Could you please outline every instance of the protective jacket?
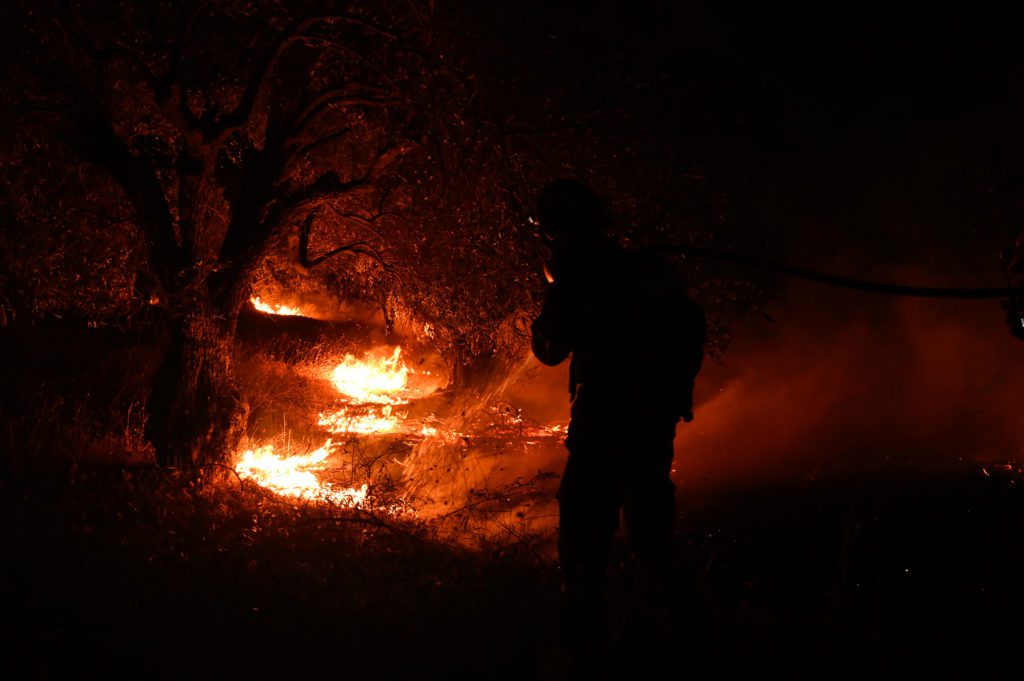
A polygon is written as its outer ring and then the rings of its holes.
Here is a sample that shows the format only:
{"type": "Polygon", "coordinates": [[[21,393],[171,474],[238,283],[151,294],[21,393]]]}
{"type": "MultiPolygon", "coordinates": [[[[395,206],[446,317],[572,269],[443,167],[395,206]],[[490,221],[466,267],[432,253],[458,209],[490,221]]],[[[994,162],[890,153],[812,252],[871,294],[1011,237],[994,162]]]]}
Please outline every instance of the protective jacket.
{"type": "Polygon", "coordinates": [[[556,366],[571,354],[569,393],[573,402],[573,418],[592,416],[600,420],[607,417],[675,419],[691,415],[694,378],[701,367],[707,324],[702,310],[688,298],[685,282],[674,266],[656,254],[640,251],[625,251],[605,241],[587,250],[556,257],[550,265],[555,280],[547,290],[542,312],[532,324],[532,348],[539,361],[556,366]]]}

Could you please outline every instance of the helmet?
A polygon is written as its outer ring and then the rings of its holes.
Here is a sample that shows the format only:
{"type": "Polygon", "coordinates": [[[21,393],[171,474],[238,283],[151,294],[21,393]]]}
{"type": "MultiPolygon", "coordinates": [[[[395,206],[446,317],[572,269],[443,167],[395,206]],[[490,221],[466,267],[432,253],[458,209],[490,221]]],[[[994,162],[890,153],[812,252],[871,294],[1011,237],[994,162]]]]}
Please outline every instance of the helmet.
{"type": "Polygon", "coordinates": [[[538,201],[538,216],[542,234],[549,243],[559,243],[564,244],[589,242],[597,240],[604,236],[610,225],[610,218],[601,200],[586,186],[577,180],[569,179],[560,179],[549,184],[541,191],[538,201]]]}

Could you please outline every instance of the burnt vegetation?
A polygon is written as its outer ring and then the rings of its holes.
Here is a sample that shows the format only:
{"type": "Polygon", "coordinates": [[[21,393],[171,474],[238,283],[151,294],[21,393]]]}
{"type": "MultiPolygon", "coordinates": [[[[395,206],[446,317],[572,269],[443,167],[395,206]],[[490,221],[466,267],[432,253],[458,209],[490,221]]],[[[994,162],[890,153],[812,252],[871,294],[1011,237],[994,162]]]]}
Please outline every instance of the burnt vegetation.
{"type": "MultiPolygon", "coordinates": [[[[5,663],[40,677],[101,674],[172,678],[323,674],[527,679],[565,676],[551,522],[536,531],[523,509],[552,509],[561,447],[539,465],[521,463],[544,423],[505,393],[529,384],[525,336],[543,290],[539,241],[531,220],[535,192],[551,178],[575,175],[607,198],[620,241],[631,247],[686,245],[778,256],[834,257],[827,235],[788,232],[759,212],[757,179],[788,169],[757,167],[784,142],[758,140],[772,125],[771,70],[744,70],[771,40],[747,46],[746,62],[662,5],[626,11],[610,2],[570,10],[541,3],[140,1],[72,2],[5,2],[0,70],[0,496],[5,663]],[[402,342],[414,364],[446,375],[446,385],[408,408],[412,418],[447,422],[457,445],[345,437],[346,486],[370,479],[376,506],[345,508],[282,498],[235,473],[235,455],[249,443],[271,441],[303,452],[318,446],[315,414],[332,398],[314,373],[339,355],[402,342]],[[304,303],[322,318],[269,317],[251,310],[253,294],[304,303]],[[488,465],[522,469],[489,486],[468,475],[465,448],[485,451],[488,465]],[[441,489],[444,508],[429,519],[381,509],[412,507],[414,495],[441,489]]],[[[892,662],[982,674],[1015,646],[1024,618],[1021,473],[1011,441],[980,470],[921,479],[909,473],[815,480],[683,496],[675,550],[685,614],[659,629],[658,612],[638,600],[638,569],[622,543],[611,578],[614,662],[628,672],[663,649],[682,651],[671,663],[715,676],[771,666],[812,678],[840,676],[892,662]]],[[[972,231],[956,234],[956,247],[968,255],[966,282],[1017,229],[1020,143],[1011,135],[994,160],[972,162],[953,192],[969,197],[972,231]]],[[[739,267],[678,259],[712,325],[707,355],[728,365],[731,323],[762,317],[780,281],[739,267]]],[[[1006,106],[1001,131],[1020,121],[1018,109],[1006,106]]]]}

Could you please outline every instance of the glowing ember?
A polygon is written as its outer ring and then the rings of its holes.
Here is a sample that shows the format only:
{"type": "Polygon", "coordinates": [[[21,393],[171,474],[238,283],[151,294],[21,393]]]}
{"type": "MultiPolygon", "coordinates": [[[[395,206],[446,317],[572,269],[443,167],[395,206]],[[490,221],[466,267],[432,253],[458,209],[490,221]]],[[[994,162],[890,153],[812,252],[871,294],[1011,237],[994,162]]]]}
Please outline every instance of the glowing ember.
{"type": "Polygon", "coordinates": [[[410,370],[401,359],[401,347],[396,347],[389,358],[358,360],[351,354],[345,356],[343,361],[334,368],[331,375],[331,380],[338,391],[359,403],[382,404],[397,404],[405,402],[403,392],[407,389],[410,370]]]}
{"type": "Polygon", "coordinates": [[[359,507],[366,501],[368,487],[365,483],[359,488],[335,488],[328,482],[321,482],[313,471],[321,471],[325,469],[324,461],[330,456],[331,440],[328,440],[322,447],[306,455],[283,457],[274,453],[274,445],[268,445],[244,452],[235,469],[241,478],[254,480],[258,484],[278,494],[303,499],[325,501],[348,507],[359,507]]]}
{"type": "Polygon", "coordinates": [[[250,300],[256,310],[270,314],[286,316],[301,316],[301,312],[298,308],[277,304],[272,305],[264,302],[258,297],[254,296],[250,300]]]}

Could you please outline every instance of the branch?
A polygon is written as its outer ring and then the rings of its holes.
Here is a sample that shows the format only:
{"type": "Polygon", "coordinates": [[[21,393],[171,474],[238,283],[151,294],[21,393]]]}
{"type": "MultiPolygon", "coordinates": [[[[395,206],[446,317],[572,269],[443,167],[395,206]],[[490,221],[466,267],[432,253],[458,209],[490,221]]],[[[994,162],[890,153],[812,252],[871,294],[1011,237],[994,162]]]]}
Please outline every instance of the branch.
{"type": "Polygon", "coordinates": [[[292,193],[281,202],[285,208],[299,208],[328,199],[335,198],[360,188],[364,188],[370,185],[372,178],[368,175],[345,182],[341,181],[335,172],[329,171],[320,176],[316,181],[307,187],[292,193]]]}
{"type": "Polygon", "coordinates": [[[379,179],[396,162],[407,153],[418,146],[418,145],[409,140],[401,140],[395,144],[382,149],[374,161],[367,176],[372,180],[379,179]]]}
{"type": "Polygon", "coordinates": [[[182,254],[176,240],[170,210],[161,185],[152,169],[146,161],[132,155],[125,143],[117,136],[109,119],[98,105],[82,108],[76,120],[78,132],[70,141],[71,145],[85,159],[103,168],[125,189],[139,216],[139,223],[147,237],[150,261],[166,286],[174,274],[181,266],[182,254]]]}
{"type": "Polygon", "coordinates": [[[288,154],[288,161],[291,161],[302,155],[308,154],[317,149],[325,146],[353,132],[353,128],[349,127],[345,127],[335,132],[296,148],[288,154]]]}
{"type": "Polygon", "coordinates": [[[293,136],[298,136],[304,133],[317,117],[330,108],[341,106],[347,106],[384,107],[400,103],[400,99],[392,97],[376,98],[361,95],[359,89],[350,84],[345,87],[326,91],[316,96],[295,116],[291,127],[293,136]]]}
{"type": "Polygon", "coordinates": [[[384,148],[377,156],[367,171],[363,176],[347,181],[342,181],[334,171],[326,172],[310,185],[289,195],[279,202],[282,207],[295,209],[325,200],[338,197],[356,190],[368,187],[381,178],[390,166],[415,146],[412,142],[403,141],[395,145],[384,148]]]}
{"type": "Polygon", "coordinates": [[[384,271],[391,271],[390,267],[383,259],[379,252],[374,249],[367,244],[359,243],[347,244],[336,248],[312,260],[307,259],[299,263],[308,270],[312,268],[326,260],[336,255],[347,252],[368,256],[379,264],[384,271]]]}
{"type": "Polygon", "coordinates": [[[337,15],[326,20],[327,24],[346,23],[364,28],[391,41],[400,42],[399,35],[367,21],[359,18],[347,15],[337,15]]]}
{"type": "Polygon", "coordinates": [[[336,48],[347,53],[354,58],[364,64],[379,75],[381,79],[393,87],[395,87],[394,81],[388,76],[386,71],[380,66],[372,62],[361,54],[360,52],[339,40],[326,36],[301,36],[301,41],[311,46],[317,43],[336,48]]]}
{"type": "Polygon", "coordinates": [[[343,253],[351,253],[368,256],[374,260],[386,271],[390,269],[378,251],[362,241],[343,245],[335,248],[311,260],[308,255],[309,235],[313,225],[319,213],[319,208],[314,208],[300,226],[298,244],[298,263],[307,270],[311,269],[330,258],[343,253]]]}
{"type": "Polygon", "coordinates": [[[341,211],[334,204],[326,204],[335,216],[345,221],[353,221],[382,241],[385,240],[375,226],[376,221],[385,215],[385,213],[377,213],[369,217],[362,216],[355,213],[341,211]]]}
{"type": "Polygon", "coordinates": [[[177,39],[173,47],[167,72],[158,83],[158,97],[169,99],[171,105],[176,107],[182,116],[187,127],[193,130],[199,126],[199,120],[194,114],[188,104],[188,92],[184,80],[184,56],[187,43],[191,35],[194,24],[200,12],[206,4],[204,0],[200,0],[193,5],[189,11],[185,12],[178,34],[177,39]]]}
{"type": "MultiPolygon", "coordinates": [[[[95,62],[102,62],[105,66],[118,57],[125,58],[141,71],[144,79],[155,96],[157,92],[157,79],[147,64],[142,61],[136,51],[124,47],[118,46],[102,49],[86,38],[84,32],[78,30],[82,22],[73,7],[70,11],[70,21],[62,21],[60,17],[54,16],[54,23],[95,62]],[[71,26],[72,22],[75,26],[71,26]]],[[[102,79],[105,75],[102,71],[98,74],[102,79]]]]}
{"type": "Polygon", "coordinates": [[[292,44],[302,41],[302,34],[315,25],[321,23],[332,25],[339,23],[348,23],[368,28],[386,37],[397,40],[397,36],[364,21],[343,15],[319,15],[294,21],[278,36],[278,40],[266,53],[236,108],[221,119],[211,132],[210,136],[216,138],[218,142],[244,126],[250,117],[265,88],[270,75],[281,58],[292,44]]]}

